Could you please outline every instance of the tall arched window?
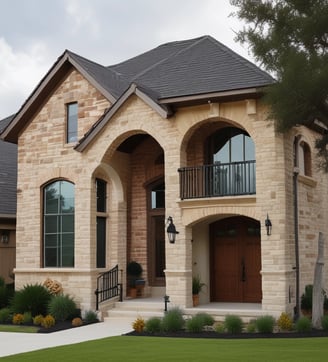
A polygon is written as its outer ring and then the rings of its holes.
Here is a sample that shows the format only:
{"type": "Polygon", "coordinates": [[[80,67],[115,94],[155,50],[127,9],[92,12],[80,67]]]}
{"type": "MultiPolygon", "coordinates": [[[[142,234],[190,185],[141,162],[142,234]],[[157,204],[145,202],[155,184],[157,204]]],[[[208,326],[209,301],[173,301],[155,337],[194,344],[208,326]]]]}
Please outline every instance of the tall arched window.
{"type": "Polygon", "coordinates": [[[309,145],[298,137],[296,137],[294,143],[294,166],[298,167],[299,169],[300,174],[303,175],[311,177],[312,175],[312,170],[311,151],[309,145]]]}
{"type": "Polygon", "coordinates": [[[47,185],[44,189],[43,195],[44,207],[44,219],[43,223],[44,237],[44,259],[43,261],[44,267],[74,267],[74,220],[75,206],[74,185],[71,183],[66,181],[60,180],[47,185]]]}

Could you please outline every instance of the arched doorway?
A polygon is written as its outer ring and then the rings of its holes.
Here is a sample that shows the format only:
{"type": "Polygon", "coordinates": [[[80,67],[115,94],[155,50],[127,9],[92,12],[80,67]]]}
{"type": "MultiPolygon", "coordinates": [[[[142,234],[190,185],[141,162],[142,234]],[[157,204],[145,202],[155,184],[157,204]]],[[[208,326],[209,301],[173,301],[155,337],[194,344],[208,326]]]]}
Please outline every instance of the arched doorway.
{"type": "Polygon", "coordinates": [[[262,299],[261,274],[261,248],[260,225],[258,221],[245,217],[240,216],[236,217],[225,218],[210,225],[210,252],[211,302],[221,302],[260,303],[262,299]]]}

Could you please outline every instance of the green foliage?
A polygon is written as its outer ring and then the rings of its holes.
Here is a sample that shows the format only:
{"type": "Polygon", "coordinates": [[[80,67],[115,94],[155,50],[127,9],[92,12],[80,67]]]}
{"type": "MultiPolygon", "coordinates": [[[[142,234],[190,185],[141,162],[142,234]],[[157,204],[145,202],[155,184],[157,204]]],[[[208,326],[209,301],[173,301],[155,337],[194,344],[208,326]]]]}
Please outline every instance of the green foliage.
{"type": "Polygon", "coordinates": [[[85,322],[90,323],[94,323],[99,321],[98,317],[96,312],[91,310],[89,310],[85,312],[84,318],[85,322]]]}
{"type": "Polygon", "coordinates": [[[312,325],[311,321],[308,317],[304,317],[304,316],[298,319],[295,324],[295,328],[297,332],[307,332],[311,331],[312,327],[312,325]]]}
{"type": "Polygon", "coordinates": [[[181,309],[177,307],[170,309],[165,315],[162,320],[162,327],[163,331],[168,332],[172,332],[180,330],[184,327],[185,323],[181,309]]]}
{"type": "MultiPolygon", "coordinates": [[[[271,118],[276,120],[276,124],[279,131],[284,131],[298,124],[310,125],[316,118],[328,126],[328,108],[327,104],[328,94],[328,51],[327,30],[328,4],[327,0],[310,0],[306,1],[292,0],[268,0],[256,1],[230,0],[231,4],[239,8],[234,15],[240,20],[246,23],[243,29],[237,35],[237,42],[247,43],[256,61],[260,63],[265,69],[273,73],[277,79],[276,83],[267,90],[266,99],[271,107],[271,118]]],[[[325,147],[328,143],[328,137],[325,133],[317,144],[321,161],[321,166],[328,172],[328,151],[325,147]]]]}
{"type": "Polygon", "coordinates": [[[323,316],[323,317],[321,321],[321,325],[323,329],[323,330],[328,331],[328,315],[327,315],[323,316]]]}
{"type": "Polygon", "coordinates": [[[188,332],[194,333],[198,333],[202,331],[204,327],[204,320],[201,315],[196,315],[186,321],[186,328],[188,332]]]}
{"type": "Polygon", "coordinates": [[[11,308],[4,308],[0,309],[0,323],[6,323],[10,322],[11,318],[12,320],[12,315],[10,309],[11,308]]]}
{"type": "Polygon", "coordinates": [[[229,333],[235,334],[240,333],[242,332],[243,324],[242,320],[239,316],[233,315],[227,315],[225,318],[224,324],[225,330],[229,333]]]}
{"type": "Polygon", "coordinates": [[[13,284],[6,285],[4,279],[0,277],[0,308],[3,308],[8,306],[9,304],[9,302],[12,297],[14,293],[13,286],[13,284]]]}
{"type": "Polygon", "coordinates": [[[215,330],[217,333],[221,333],[220,334],[225,332],[225,328],[224,323],[219,323],[215,326],[215,330]]]}
{"type": "Polygon", "coordinates": [[[201,280],[199,275],[192,277],[192,294],[195,294],[193,295],[199,294],[202,289],[205,285],[201,280]]]}
{"type": "Polygon", "coordinates": [[[33,319],[31,313],[32,312],[24,312],[23,315],[23,323],[26,324],[32,323],[33,319]]]}
{"type": "Polygon", "coordinates": [[[161,324],[162,322],[161,318],[157,317],[152,317],[148,319],[145,324],[145,330],[150,333],[155,333],[160,332],[161,328],[161,324]]]}
{"type": "Polygon", "coordinates": [[[301,296],[301,309],[308,310],[312,310],[312,301],[313,289],[313,285],[306,285],[305,287],[305,291],[301,296]]]}
{"type": "Polygon", "coordinates": [[[78,317],[76,310],[77,310],[76,304],[74,300],[68,295],[57,295],[52,297],[49,303],[48,308],[48,313],[54,317],[56,321],[63,321],[73,319],[74,317],[78,317]]]}
{"type": "Polygon", "coordinates": [[[215,322],[213,317],[210,315],[206,313],[198,313],[197,312],[196,317],[202,319],[203,321],[203,325],[206,326],[212,326],[214,323],[215,322]]]}
{"type": "Polygon", "coordinates": [[[47,310],[47,306],[51,298],[51,294],[49,292],[46,288],[39,284],[33,285],[26,285],[23,289],[16,292],[13,297],[11,304],[11,308],[14,313],[19,313],[30,312],[33,317],[39,314],[46,314],[47,310]]]}
{"type": "Polygon", "coordinates": [[[128,263],[127,268],[127,275],[130,276],[136,277],[140,277],[143,271],[142,267],[139,263],[135,261],[132,261],[128,263]]]}
{"type": "Polygon", "coordinates": [[[256,328],[256,330],[260,333],[272,333],[274,328],[275,323],[275,319],[271,316],[267,315],[266,316],[262,316],[257,318],[255,322],[256,328]]]}
{"type": "Polygon", "coordinates": [[[247,333],[255,333],[256,331],[256,326],[255,321],[251,321],[247,324],[246,329],[247,333]]]}

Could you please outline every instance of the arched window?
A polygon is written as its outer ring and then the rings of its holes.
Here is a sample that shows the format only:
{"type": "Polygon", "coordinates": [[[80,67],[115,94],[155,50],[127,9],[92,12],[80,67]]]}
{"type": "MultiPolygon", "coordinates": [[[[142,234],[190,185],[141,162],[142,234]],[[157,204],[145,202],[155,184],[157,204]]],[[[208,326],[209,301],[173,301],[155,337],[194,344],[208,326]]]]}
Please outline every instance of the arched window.
{"type": "Polygon", "coordinates": [[[298,167],[299,169],[300,174],[303,175],[311,177],[312,175],[312,170],[311,163],[312,165],[311,156],[311,151],[309,145],[305,142],[297,137],[294,144],[295,150],[294,166],[298,167]]]}
{"type": "Polygon", "coordinates": [[[44,259],[43,261],[44,267],[74,267],[74,220],[75,206],[74,185],[71,183],[66,181],[60,180],[47,185],[44,189],[43,195],[44,211],[44,219],[43,223],[44,237],[44,259]]]}

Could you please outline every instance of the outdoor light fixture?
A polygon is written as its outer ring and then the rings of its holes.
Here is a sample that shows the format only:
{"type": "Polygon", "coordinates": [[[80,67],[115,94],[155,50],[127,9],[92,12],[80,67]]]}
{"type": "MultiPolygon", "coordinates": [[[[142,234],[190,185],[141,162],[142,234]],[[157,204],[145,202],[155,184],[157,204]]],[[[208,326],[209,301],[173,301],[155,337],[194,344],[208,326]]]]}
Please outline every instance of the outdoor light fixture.
{"type": "Polygon", "coordinates": [[[9,230],[3,230],[1,236],[1,243],[7,244],[9,241],[9,232],[10,234],[9,230]]]}
{"type": "Polygon", "coordinates": [[[271,235],[272,226],[271,219],[270,221],[269,217],[267,213],[267,217],[265,221],[266,231],[267,229],[267,235],[271,235]]]}
{"type": "Polygon", "coordinates": [[[167,221],[169,224],[167,228],[167,233],[169,240],[170,243],[175,243],[176,235],[176,234],[180,234],[179,233],[176,229],[175,225],[173,224],[173,220],[171,216],[169,216],[167,221]]]}

